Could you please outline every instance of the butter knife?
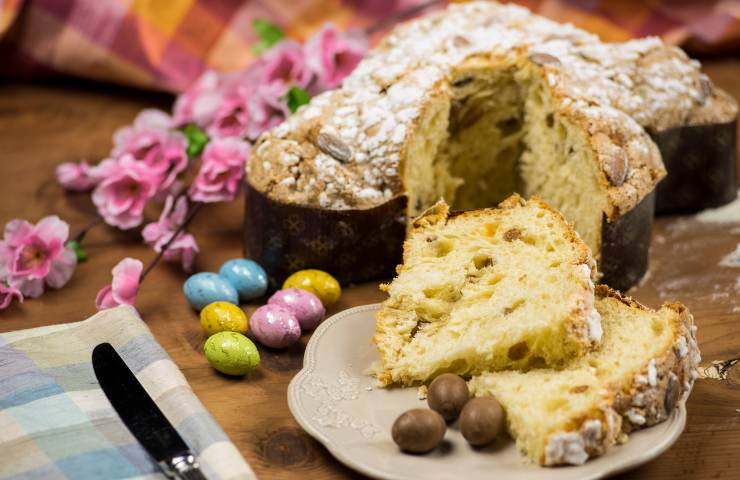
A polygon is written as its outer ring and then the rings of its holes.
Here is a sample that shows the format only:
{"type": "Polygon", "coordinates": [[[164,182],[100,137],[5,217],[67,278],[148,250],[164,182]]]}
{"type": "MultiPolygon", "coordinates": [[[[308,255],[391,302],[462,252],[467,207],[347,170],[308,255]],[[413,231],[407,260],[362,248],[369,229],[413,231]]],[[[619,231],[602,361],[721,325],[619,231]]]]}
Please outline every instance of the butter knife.
{"type": "Polygon", "coordinates": [[[158,464],[161,470],[170,478],[186,480],[205,480],[195,456],[172,425],[167,419],[117,352],[109,343],[102,343],[93,348],[92,361],[94,371],[101,388],[117,413],[130,432],[158,464]]]}

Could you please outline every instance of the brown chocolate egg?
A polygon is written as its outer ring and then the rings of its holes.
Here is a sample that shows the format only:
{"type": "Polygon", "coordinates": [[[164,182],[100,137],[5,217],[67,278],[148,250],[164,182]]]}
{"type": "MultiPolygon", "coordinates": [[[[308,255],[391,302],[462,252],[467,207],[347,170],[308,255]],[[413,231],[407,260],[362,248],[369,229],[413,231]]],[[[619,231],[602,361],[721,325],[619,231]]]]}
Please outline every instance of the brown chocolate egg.
{"type": "Polygon", "coordinates": [[[469,399],[469,391],[466,383],[460,376],[449,373],[445,373],[435,378],[429,386],[427,396],[427,400],[429,407],[439,413],[445,420],[450,421],[457,419],[463,408],[469,399]]]}
{"type": "Polygon", "coordinates": [[[393,424],[391,433],[394,441],[403,451],[411,453],[425,453],[434,449],[441,442],[446,430],[446,424],[443,418],[436,412],[432,410],[419,408],[409,410],[400,415],[393,424]]]}
{"type": "Polygon", "coordinates": [[[476,446],[484,445],[493,441],[502,430],[504,425],[504,413],[502,408],[498,401],[492,397],[479,397],[470,400],[461,411],[460,418],[460,429],[463,436],[471,445],[476,446]]]}

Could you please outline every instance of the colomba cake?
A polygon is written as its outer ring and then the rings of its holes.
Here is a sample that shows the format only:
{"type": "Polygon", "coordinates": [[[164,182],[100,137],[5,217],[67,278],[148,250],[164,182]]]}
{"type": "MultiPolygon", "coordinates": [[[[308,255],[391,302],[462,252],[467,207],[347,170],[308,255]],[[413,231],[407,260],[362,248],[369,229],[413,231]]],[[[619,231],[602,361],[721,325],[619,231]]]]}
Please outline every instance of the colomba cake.
{"type": "Polygon", "coordinates": [[[316,96],[281,125],[259,137],[247,166],[245,248],[266,268],[274,286],[295,269],[312,267],[329,271],[344,283],[390,275],[399,259],[407,222],[444,197],[454,210],[494,206],[515,191],[527,197],[537,195],[562,212],[593,252],[606,283],[622,290],[636,283],[646,270],[656,187],[666,173],[663,160],[669,161],[671,174],[680,184],[661,194],[665,209],[696,207],[696,199],[720,204],[734,197],[734,145],[736,104],[728,94],[713,86],[698,64],[678,48],[666,46],[657,37],[607,44],[585,31],[540,17],[521,7],[490,2],[466,2],[398,26],[361,62],[340,88],[316,96]],[[681,197],[678,208],[670,197],[675,191],[681,197]],[[711,179],[708,186],[698,187],[702,179],[711,179]]]}

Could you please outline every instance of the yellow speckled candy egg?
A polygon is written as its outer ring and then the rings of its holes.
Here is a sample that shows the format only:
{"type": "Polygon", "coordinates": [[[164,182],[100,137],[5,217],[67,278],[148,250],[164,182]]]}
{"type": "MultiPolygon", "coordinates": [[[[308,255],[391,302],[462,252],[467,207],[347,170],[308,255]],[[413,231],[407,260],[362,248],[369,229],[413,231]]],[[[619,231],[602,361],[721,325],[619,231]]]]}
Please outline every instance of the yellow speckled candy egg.
{"type": "Polygon", "coordinates": [[[243,334],[247,332],[248,326],[248,320],[246,315],[240,307],[231,303],[222,301],[217,301],[207,305],[200,313],[200,323],[207,336],[210,336],[223,331],[228,331],[237,332],[243,334]]]}
{"type": "Polygon", "coordinates": [[[286,279],[283,285],[282,289],[293,288],[300,288],[315,294],[322,302],[325,306],[333,304],[340,298],[341,292],[341,288],[337,280],[332,276],[326,272],[316,269],[307,269],[295,272],[286,279]]]}
{"type": "Polygon", "coordinates": [[[256,346],[250,339],[239,333],[223,331],[210,336],[205,343],[204,349],[206,357],[210,364],[217,370],[228,375],[244,375],[256,369],[260,362],[260,356],[256,346]]]}

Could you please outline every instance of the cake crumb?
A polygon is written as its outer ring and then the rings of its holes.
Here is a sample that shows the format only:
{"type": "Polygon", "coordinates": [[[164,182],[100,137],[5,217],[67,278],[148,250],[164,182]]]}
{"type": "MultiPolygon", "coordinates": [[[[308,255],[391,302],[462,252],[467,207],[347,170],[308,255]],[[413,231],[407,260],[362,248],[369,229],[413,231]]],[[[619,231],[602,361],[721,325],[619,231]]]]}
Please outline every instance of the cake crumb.
{"type": "Polygon", "coordinates": [[[422,385],[418,388],[417,393],[417,398],[420,400],[425,400],[427,397],[428,392],[428,388],[426,385],[422,385]]]}

